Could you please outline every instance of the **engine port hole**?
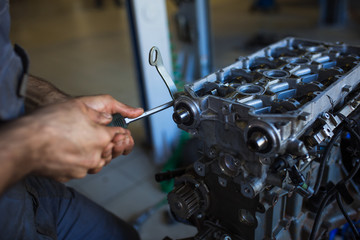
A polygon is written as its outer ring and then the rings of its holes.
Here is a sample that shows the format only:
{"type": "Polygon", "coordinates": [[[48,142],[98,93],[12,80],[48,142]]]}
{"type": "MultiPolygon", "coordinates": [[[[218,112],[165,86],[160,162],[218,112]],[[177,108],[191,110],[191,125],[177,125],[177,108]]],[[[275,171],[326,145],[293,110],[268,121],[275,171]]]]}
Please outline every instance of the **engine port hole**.
{"type": "Polygon", "coordinates": [[[299,64],[305,64],[310,62],[310,60],[306,58],[294,58],[289,61],[290,63],[299,64]]]}
{"type": "Polygon", "coordinates": [[[287,71],[281,70],[268,70],[268,71],[263,72],[264,76],[271,78],[284,78],[289,76],[289,73],[287,71]]]}
{"type": "Polygon", "coordinates": [[[237,88],[237,92],[238,92],[245,95],[254,95],[263,94],[264,90],[264,88],[260,86],[251,84],[247,85],[244,85],[237,88]]]}

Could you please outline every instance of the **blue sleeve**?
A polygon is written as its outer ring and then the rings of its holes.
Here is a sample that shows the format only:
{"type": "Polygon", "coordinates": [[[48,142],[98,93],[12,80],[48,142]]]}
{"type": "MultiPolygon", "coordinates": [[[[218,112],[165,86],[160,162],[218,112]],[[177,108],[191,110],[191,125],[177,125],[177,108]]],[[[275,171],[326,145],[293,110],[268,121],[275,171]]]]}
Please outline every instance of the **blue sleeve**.
{"type": "Polygon", "coordinates": [[[18,117],[24,113],[24,99],[23,97],[25,88],[24,87],[25,81],[23,63],[24,61],[23,56],[19,56],[14,49],[9,38],[10,28],[9,1],[7,0],[0,0],[0,121],[7,121],[18,117]]]}

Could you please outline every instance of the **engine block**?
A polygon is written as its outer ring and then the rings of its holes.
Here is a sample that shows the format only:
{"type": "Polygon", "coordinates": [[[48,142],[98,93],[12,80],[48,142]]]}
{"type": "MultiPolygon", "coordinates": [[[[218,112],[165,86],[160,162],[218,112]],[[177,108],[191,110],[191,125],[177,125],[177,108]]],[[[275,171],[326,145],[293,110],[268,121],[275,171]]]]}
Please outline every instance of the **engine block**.
{"type": "MultiPolygon", "coordinates": [[[[287,38],[246,57],[240,57],[235,63],[191,84],[185,85],[184,90],[175,96],[173,119],[179,127],[203,142],[202,157],[186,169],[185,173],[176,177],[174,190],[168,194],[169,205],[174,216],[179,220],[196,226],[199,232],[193,239],[305,239],[309,237],[316,210],[316,197],[319,197],[319,186],[325,187],[328,182],[337,182],[346,175],[341,149],[346,147],[336,131],[345,119],[355,114],[360,102],[360,48],[347,45],[343,43],[330,43],[294,38],[287,38]],[[321,167],[320,159],[327,145],[336,134],[336,146],[331,149],[331,157],[326,161],[320,184],[314,186],[321,167]]],[[[338,211],[327,216],[327,225],[319,230],[318,236],[325,235],[332,229],[346,222],[335,217],[341,215],[338,211]]],[[[354,201],[351,209],[355,215],[359,215],[358,207],[354,201]]],[[[358,198],[358,193],[351,193],[354,198],[358,198]]]]}

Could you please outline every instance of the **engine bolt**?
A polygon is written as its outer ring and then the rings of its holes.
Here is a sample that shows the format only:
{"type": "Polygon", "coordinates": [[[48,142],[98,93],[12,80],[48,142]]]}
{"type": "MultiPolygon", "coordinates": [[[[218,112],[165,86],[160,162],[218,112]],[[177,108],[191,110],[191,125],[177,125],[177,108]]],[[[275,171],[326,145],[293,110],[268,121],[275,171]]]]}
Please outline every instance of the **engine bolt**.
{"type": "Polygon", "coordinates": [[[225,236],[222,236],[222,240],[231,240],[233,239],[229,236],[227,235],[223,235],[225,236]]]}
{"type": "Polygon", "coordinates": [[[252,133],[248,141],[248,146],[250,150],[257,152],[257,151],[261,151],[265,150],[268,146],[268,140],[266,136],[263,133],[259,132],[256,132],[252,133]]]}
{"type": "Polygon", "coordinates": [[[329,119],[330,117],[328,113],[323,113],[322,116],[324,119],[329,119]]]}

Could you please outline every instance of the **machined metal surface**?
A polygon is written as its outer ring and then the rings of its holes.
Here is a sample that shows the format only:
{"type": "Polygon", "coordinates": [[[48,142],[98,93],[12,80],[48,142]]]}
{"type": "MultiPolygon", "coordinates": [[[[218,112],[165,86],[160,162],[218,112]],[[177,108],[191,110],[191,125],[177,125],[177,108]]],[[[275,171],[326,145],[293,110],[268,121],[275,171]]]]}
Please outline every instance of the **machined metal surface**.
{"type": "MultiPolygon", "coordinates": [[[[360,47],[349,46],[343,43],[330,43],[294,38],[287,38],[246,57],[240,57],[235,63],[193,83],[185,85],[184,92],[175,94],[173,118],[180,128],[190,133],[203,143],[202,157],[190,167],[188,173],[200,186],[206,186],[207,194],[199,193],[193,185],[175,184],[175,189],[171,194],[170,206],[177,217],[196,226],[200,233],[193,239],[221,239],[222,235],[234,239],[306,239],[309,235],[314,210],[304,207],[314,193],[313,189],[319,164],[317,160],[341,123],[347,117],[356,113],[360,102],[360,47]],[[176,194],[183,191],[185,185],[187,194],[192,186],[197,195],[191,195],[191,200],[196,202],[196,208],[176,208],[176,194]],[[200,206],[206,197],[207,208],[200,206]]],[[[334,147],[331,157],[327,164],[326,172],[327,180],[335,182],[345,175],[340,163],[345,160],[341,158],[340,147],[334,147]]],[[[327,222],[336,222],[333,218],[341,216],[340,212],[334,212],[327,222]]],[[[359,215],[358,209],[352,206],[355,215],[359,215]]],[[[356,193],[352,198],[359,199],[356,193]]],[[[323,228],[324,233],[330,229],[323,228]]],[[[181,204],[187,201],[181,200],[181,204]]]]}

